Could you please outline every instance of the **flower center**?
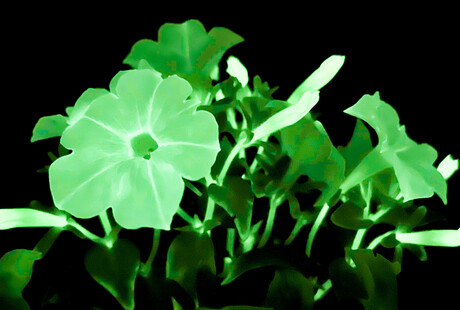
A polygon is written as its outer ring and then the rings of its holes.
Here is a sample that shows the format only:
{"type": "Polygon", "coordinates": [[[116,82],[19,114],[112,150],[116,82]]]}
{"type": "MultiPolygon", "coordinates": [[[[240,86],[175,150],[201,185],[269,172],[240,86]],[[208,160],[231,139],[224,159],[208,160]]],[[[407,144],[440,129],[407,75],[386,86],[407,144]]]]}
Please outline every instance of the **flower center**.
{"type": "Polygon", "coordinates": [[[147,160],[150,159],[150,154],[158,148],[158,144],[157,143],[149,133],[141,133],[131,139],[131,146],[136,156],[142,157],[147,160]]]}

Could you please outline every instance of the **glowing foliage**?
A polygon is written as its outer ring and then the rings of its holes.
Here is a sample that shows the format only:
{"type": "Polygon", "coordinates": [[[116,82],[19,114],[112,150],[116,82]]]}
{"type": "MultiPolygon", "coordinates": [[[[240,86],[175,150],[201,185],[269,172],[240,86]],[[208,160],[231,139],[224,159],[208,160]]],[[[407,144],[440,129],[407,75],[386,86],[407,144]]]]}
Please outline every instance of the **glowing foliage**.
{"type": "Polygon", "coordinates": [[[313,309],[314,301],[313,283],[310,279],[306,278],[298,271],[287,269],[281,269],[276,271],[274,278],[270,284],[264,304],[267,306],[271,306],[275,309],[300,309],[304,310],[313,309]]]}
{"type": "Polygon", "coordinates": [[[163,80],[155,70],[127,70],[117,75],[111,83],[110,92],[95,99],[77,122],[66,128],[62,135],[61,144],[73,152],[54,161],[49,169],[51,190],[56,206],[80,218],[91,218],[112,207],[116,222],[125,228],[151,227],[169,230],[173,215],[177,212],[184,189],[182,177],[192,180],[197,180],[208,174],[219,150],[217,125],[213,115],[205,111],[196,111],[197,102],[193,100],[186,100],[192,90],[188,82],[174,75],[163,80]]]}
{"type": "Polygon", "coordinates": [[[85,257],[85,266],[92,278],[105,288],[109,292],[113,295],[126,310],[133,310],[135,305],[134,298],[134,294],[135,282],[140,264],[140,256],[139,251],[135,245],[128,240],[124,239],[118,239],[111,249],[97,244],[92,247],[87,253],[85,257]]]}
{"type": "MultiPolygon", "coordinates": [[[[136,42],[123,62],[134,69],[118,72],[110,81],[109,90],[90,88],[79,97],[74,106],[65,108],[67,116],[59,114],[41,117],[33,129],[31,142],[60,136],[59,156],[50,156],[49,181],[55,209],[32,202],[28,208],[0,209],[0,230],[24,227],[51,227],[31,250],[19,249],[8,252],[0,259],[0,309],[30,309],[21,292],[30,280],[34,261],[43,258],[63,230],[67,230],[91,242],[83,262],[90,276],[115,298],[124,309],[140,308],[221,310],[312,309],[321,297],[350,301],[366,309],[397,309],[398,296],[396,276],[401,272],[403,249],[408,250],[421,260],[427,260],[426,246],[460,247],[460,229],[422,230],[427,225],[444,217],[427,207],[416,205],[414,200],[438,195],[447,205],[447,180],[459,169],[459,161],[448,154],[435,169],[437,151],[426,143],[418,144],[408,137],[395,109],[380,99],[379,93],[364,96],[344,112],[357,118],[351,139],[346,146],[335,146],[323,125],[312,110],[319,102],[320,92],[340,71],[346,56],[331,55],[284,100],[273,97],[277,87],[271,87],[257,75],[251,78],[246,68],[236,56],[228,56],[225,80],[219,78],[219,63],[228,49],[244,40],[227,28],[215,27],[208,32],[198,20],[189,20],[179,24],[165,24],[159,28],[158,40],[144,39],[136,42]],[[154,228],[151,250],[144,264],[141,240],[132,241],[126,236],[118,238],[121,229],[154,228]],[[72,217],[83,219],[99,217],[103,228],[95,235],[72,217]],[[340,243],[328,236],[327,243],[312,241],[324,231],[340,232],[340,243]],[[368,231],[376,225],[387,230],[370,241],[368,231]],[[380,245],[395,252],[391,261],[377,252],[380,245]],[[377,133],[378,144],[373,148],[368,125],[377,133]],[[292,223],[291,233],[282,230],[292,223]],[[235,291],[242,283],[250,287],[235,291]],[[333,249],[332,259],[326,250],[333,249]],[[244,299],[245,293],[253,299],[244,299]]],[[[57,293],[51,299],[58,304],[62,298],[57,293]]],[[[68,303],[56,305],[68,309],[68,303]]]]}
{"type": "Polygon", "coordinates": [[[42,257],[42,253],[36,251],[23,249],[18,249],[5,253],[0,259],[0,305],[5,309],[16,309],[20,310],[25,309],[30,309],[28,303],[23,299],[22,294],[23,290],[29,282],[32,276],[33,266],[34,262],[42,257]]]}
{"type": "Polygon", "coordinates": [[[345,192],[365,179],[386,168],[390,167],[394,169],[401,191],[405,201],[421,198],[431,197],[435,192],[442,200],[447,205],[447,185],[443,175],[434,168],[433,164],[437,157],[437,153],[435,149],[426,143],[418,144],[408,137],[405,131],[405,126],[400,126],[397,112],[388,104],[380,99],[379,93],[377,91],[373,96],[365,95],[354,105],[343,112],[366,121],[377,133],[379,140],[378,145],[362,160],[360,164],[348,177],[340,187],[345,192]]]}
{"type": "Polygon", "coordinates": [[[52,214],[29,208],[21,208],[17,209],[0,209],[0,230],[23,227],[62,227],[67,225],[67,220],[65,216],[52,214]]]}
{"type": "Polygon", "coordinates": [[[130,53],[123,62],[130,65],[134,68],[138,68],[140,60],[145,60],[156,70],[167,76],[176,74],[190,82],[194,89],[200,93],[198,98],[203,99],[207,97],[206,89],[212,88],[211,84],[212,80],[218,80],[219,74],[218,63],[227,49],[243,41],[243,38],[228,29],[220,27],[216,27],[212,29],[207,33],[203,25],[197,20],[189,20],[181,24],[172,24],[168,23],[161,26],[158,32],[158,42],[148,39],[140,40],[134,44],[130,53]]]}
{"type": "Polygon", "coordinates": [[[196,281],[197,273],[201,270],[215,274],[216,272],[216,268],[214,258],[214,246],[211,240],[207,234],[199,235],[194,232],[183,232],[172,241],[167,254],[166,273],[166,277],[174,280],[181,284],[188,293],[196,300],[196,281]]]}

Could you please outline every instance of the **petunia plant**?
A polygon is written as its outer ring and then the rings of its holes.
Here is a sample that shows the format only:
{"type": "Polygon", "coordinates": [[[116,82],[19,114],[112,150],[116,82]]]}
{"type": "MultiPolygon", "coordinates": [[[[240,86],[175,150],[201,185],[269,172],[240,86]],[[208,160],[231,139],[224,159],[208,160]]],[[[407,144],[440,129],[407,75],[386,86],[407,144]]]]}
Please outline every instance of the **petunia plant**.
{"type": "MultiPolygon", "coordinates": [[[[312,309],[323,299],[335,300],[337,306],[352,299],[366,309],[398,309],[397,275],[402,272],[404,248],[422,260],[427,260],[426,246],[460,247],[460,229],[427,229],[426,225],[440,218],[433,209],[418,205],[419,200],[437,195],[443,205],[447,205],[447,181],[460,166],[450,153],[435,167],[438,152],[427,143],[417,143],[408,136],[395,109],[381,98],[379,93],[367,94],[344,111],[346,117],[356,117],[356,125],[347,146],[335,146],[314,109],[320,102],[322,88],[339,73],[346,56],[332,54],[286,99],[274,97],[275,90],[257,75],[250,79],[248,71],[238,58],[226,52],[233,46],[244,41],[241,36],[219,26],[207,31],[197,19],[179,24],[165,24],[159,29],[157,41],[147,38],[135,43],[123,62],[131,67],[112,76],[107,88],[89,88],[66,110],[67,116],[58,114],[39,118],[30,137],[33,144],[49,138],[58,141],[59,155],[50,154],[51,163],[40,171],[47,172],[53,205],[47,206],[35,201],[23,208],[0,208],[0,230],[41,227],[49,229],[33,249],[18,249],[2,254],[0,261],[0,304],[2,309],[30,309],[32,305],[66,307],[72,293],[52,292],[36,301],[24,297],[23,292],[41,265],[34,262],[47,260],[47,253],[63,232],[70,232],[87,243],[81,264],[101,295],[108,294],[120,309],[312,309]],[[315,240],[320,229],[340,234],[341,253],[320,253],[315,240]],[[244,284],[251,281],[251,274],[264,289],[244,299],[244,284]],[[83,224],[89,219],[99,219],[103,235],[92,232],[83,224]],[[151,244],[135,238],[131,231],[151,230],[151,244]],[[382,223],[387,230],[370,240],[366,236],[373,227],[382,223]],[[285,209],[290,218],[288,225],[276,215],[285,209]],[[372,146],[370,129],[376,132],[378,143],[372,146]],[[226,68],[226,74],[218,73],[221,61],[226,68]],[[395,252],[391,258],[382,248],[395,252]]],[[[83,309],[100,309],[101,305],[80,300],[83,309]]]]}

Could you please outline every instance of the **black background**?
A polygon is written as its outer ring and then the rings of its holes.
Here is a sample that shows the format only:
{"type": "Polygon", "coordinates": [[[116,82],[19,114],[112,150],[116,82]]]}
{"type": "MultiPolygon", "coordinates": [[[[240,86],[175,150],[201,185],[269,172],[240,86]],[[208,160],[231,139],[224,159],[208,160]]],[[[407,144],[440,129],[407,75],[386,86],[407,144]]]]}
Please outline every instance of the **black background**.
{"type": "MultiPolygon", "coordinates": [[[[178,11],[180,4],[155,9],[128,3],[114,12],[96,9],[92,6],[69,6],[65,8],[41,7],[4,9],[3,16],[12,18],[2,26],[2,100],[0,130],[2,178],[1,207],[24,207],[33,199],[51,204],[46,175],[34,172],[50,162],[45,152],[56,150],[56,140],[30,143],[31,131],[40,116],[65,113],[65,107],[72,106],[83,91],[90,87],[108,88],[109,81],[119,70],[128,69],[122,61],[136,41],[143,38],[157,39],[157,31],[164,22],[180,23],[191,18],[199,19],[208,30],[216,26],[226,27],[242,36],[245,40],[225,54],[237,56],[248,69],[250,78],[257,74],[271,86],[280,86],[273,96],[278,99],[286,99],[294,89],[330,55],[337,54],[346,56],[345,64],[338,74],[321,92],[321,100],[314,110],[323,114],[319,117],[335,146],[345,145],[350,138],[355,124],[355,118],[342,112],[364,95],[380,91],[381,98],[397,109],[402,124],[406,126],[408,136],[420,143],[429,143],[439,152],[435,166],[448,154],[460,159],[459,140],[458,101],[458,23],[453,19],[451,7],[378,7],[358,12],[343,8],[301,6],[283,7],[256,6],[249,8],[232,2],[215,9],[211,6],[178,11]]],[[[460,272],[460,248],[427,248],[428,262],[419,262],[409,253],[405,254],[401,273],[398,278],[401,309],[429,309],[428,304],[435,304],[441,309],[451,308],[458,300],[460,272]]],[[[432,227],[457,229],[460,225],[460,207],[458,195],[459,175],[454,175],[448,182],[448,205],[444,207],[437,196],[419,202],[447,216],[448,220],[432,227]]],[[[1,232],[0,240],[2,252],[16,248],[32,248],[41,236],[42,230],[29,229],[1,232]]],[[[225,66],[221,66],[221,77],[225,76],[225,66]]]]}

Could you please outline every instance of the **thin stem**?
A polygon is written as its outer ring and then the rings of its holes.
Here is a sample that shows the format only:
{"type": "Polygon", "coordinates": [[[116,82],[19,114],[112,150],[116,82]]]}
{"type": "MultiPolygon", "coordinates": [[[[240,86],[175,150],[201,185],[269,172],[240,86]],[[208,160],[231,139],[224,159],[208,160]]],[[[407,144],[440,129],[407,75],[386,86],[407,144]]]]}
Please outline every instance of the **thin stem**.
{"type": "MultiPolygon", "coordinates": [[[[215,208],[215,201],[208,195],[206,210],[204,221],[211,220],[213,217],[214,212],[215,208]]],[[[215,183],[215,182],[209,174],[205,179],[206,180],[206,184],[208,188],[211,184],[215,183]]]]}
{"type": "Polygon", "coordinates": [[[332,282],[329,278],[327,281],[323,283],[323,285],[319,288],[314,297],[314,301],[317,301],[324,297],[330,289],[331,287],[332,289],[332,282]]]}
{"type": "Polygon", "coordinates": [[[360,246],[364,238],[366,231],[367,233],[367,228],[361,228],[359,229],[358,229],[353,241],[351,248],[353,250],[357,250],[360,246]]]}
{"type": "Polygon", "coordinates": [[[159,246],[161,230],[159,229],[154,229],[154,233],[153,237],[152,246],[149,256],[145,264],[144,263],[139,271],[139,272],[142,276],[147,277],[149,274],[151,270],[151,266],[154,260],[159,246]]]}
{"type": "Polygon", "coordinates": [[[235,233],[235,229],[233,228],[229,228],[227,231],[227,235],[226,248],[231,258],[232,257],[234,256],[234,251],[235,233]]]}
{"type": "Polygon", "coordinates": [[[297,219],[296,223],[291,233],[284,243],[285,247],[286,246],[292,243],[295,238],[299,233],[302,228],[307,224],[308,224],[308,221],[302,213],[297,219]]]}
{"type": "Polygon", "coordinates": [[[260,248],[264,247],[268,240],[270,236],[274,223],[277,208],[281,203],[283,200],[275,194],[275,195],[271,196],[270,201],[269,212],[264,232],[260,241],[259,240],[258,248],[260,248]]]}
{"type": "Polygon", "coordinates": [[[49,229],[39,241],[36,245],[33,250],[40,252],[43,255],[40,257],[44,257],[55,241],[63,230],[63,228],[61,227],[53,227],[49,229]]]}
{"type": "Polygon", "coordinates": [[[246,147],[246,142],[247,138],[245,138],[238,141],[238,142],[231,151],[225,162],[219,175],[217,179],[217,184],[222,185],[225,177],[232,162],[238,153],[245,147],[246,147]]]}
{"type": "Polygon", "coordinates": [[[306,254],[309,258],[311,254],[311,250],[314,239],[318,230],[325,218],[330,208],[330,206],[326,203],[325,203],[322,208],[312,227],[307,240],[306,249],[306,254]]]}
{"type": "Polygon", "coordinates": [[[367,248],[368,249],[373,250],[387,237],[394,233],[394,231],[389,231],[377,237],[371,242],[367,248]]]}
{"type": "Polygon", "coordinates": [[[78,230],[83,236],[92,241],[96,243],[110,248],[110,246],[109,242],[105,239],[98,236],[92,233],[85,228],[74,220],[73,218],[68,218],[68,226],[70,226],[78,230]]]}
{"type": "Polygon", "coordinates": [[[112,227],[109,219],[107,213],[107,211],[104,211],[99,214],[99,217],[104,230],[105,234],[106,237],[110,235],[112,230],[112,227]]]}
{"type": "Polygon", "coordinates": [[[177,211],[177,214],[188,223],[193,227],[195,227],[196,223],[195,219],[193,218],[188,214],[180,207],[179,207],[177,211]]]}
{"type": "MultiPolygon", "coordinates": [[[[257,160],[255,157],[254,159],[250,166],[249,171],[251,174],[254,173],[255,170],[257,166],[257,160]]],[[[257,150],[257,154],[261,154],[263,152],[264,148],[263,146],[259,146],[257,150]]],[[[265,137],[260,140],[265,142],[267,141],[269,137],[265,137]]]]}

